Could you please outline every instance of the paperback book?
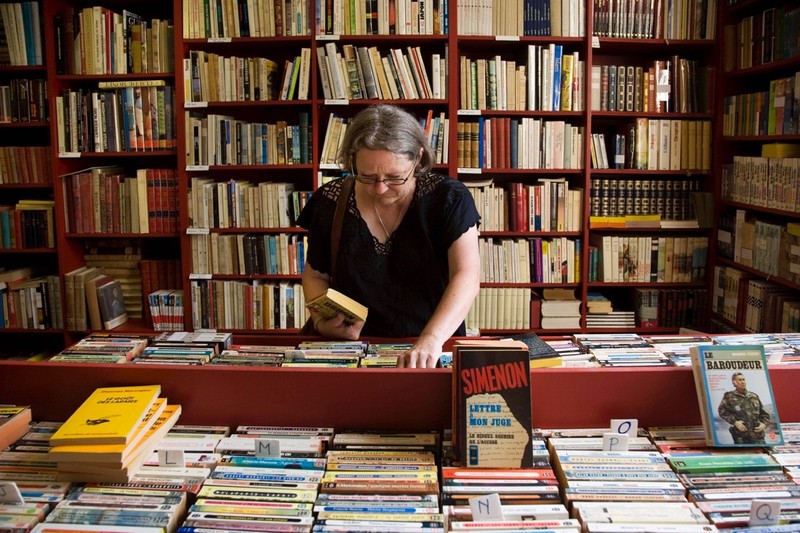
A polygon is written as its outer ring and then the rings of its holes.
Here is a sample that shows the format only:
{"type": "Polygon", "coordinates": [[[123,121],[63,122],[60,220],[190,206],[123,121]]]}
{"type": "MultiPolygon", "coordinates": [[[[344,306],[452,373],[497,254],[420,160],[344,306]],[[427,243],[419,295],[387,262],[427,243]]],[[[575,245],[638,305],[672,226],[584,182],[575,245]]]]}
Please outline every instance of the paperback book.
{"type": "Polygon", "coordinates": [[[708,345],[690,347],[695,382],[705,434],[706,444],[725,447],[758,446],[782,446],[784,441],[766,362],[763,346],[755,345],[708,345]]]}
{"type": "Polygon", "coordinates": [[[532,427],[529,347],[522,341],[476,341],[460,340],[455,344],[453,377],[454,381],[454,440],[460,460],[464,466],[473,467],[508,468],[531,468],[533,464],[531,433],[532,427]]]}
{"type": "Polygon", "coordinates": [[[345,317],[346,322],[351,323],[367,320],[368,308],[351,298],[332,288],[328,288],[322,295],[308,302],[306,306],[309,310],[316,313],[323,318],[328,319],[335,317],[338,313],[342,313],[345,317]]]}

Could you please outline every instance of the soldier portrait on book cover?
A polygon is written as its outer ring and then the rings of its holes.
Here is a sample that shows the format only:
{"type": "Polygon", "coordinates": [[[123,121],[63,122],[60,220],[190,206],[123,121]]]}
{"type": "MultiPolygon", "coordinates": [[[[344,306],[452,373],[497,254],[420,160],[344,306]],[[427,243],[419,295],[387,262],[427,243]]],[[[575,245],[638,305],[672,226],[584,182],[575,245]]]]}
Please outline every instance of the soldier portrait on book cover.
{"type": "Polygon", "coordinates": [[[742,372],[734,372],[731,379],[735,390],[725,392],[718,408],[719,416],[731,425],[729,430],[735,444],[749,443],[758,444],[765,444],[765,433],[770,420],[770,415],[765,409],[758,394],[747,389],[747,380],[742,372]]]}

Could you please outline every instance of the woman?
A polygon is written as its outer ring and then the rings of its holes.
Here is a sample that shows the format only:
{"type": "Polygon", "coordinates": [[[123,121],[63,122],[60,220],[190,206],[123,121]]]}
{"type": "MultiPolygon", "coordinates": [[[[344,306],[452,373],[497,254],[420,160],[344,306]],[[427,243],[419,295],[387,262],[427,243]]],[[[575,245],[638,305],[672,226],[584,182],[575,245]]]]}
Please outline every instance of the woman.
{"type": "MultiPolygon", "coordinates": [[[[342,168],[355,176],[355,184],[349,198],[342,226],[333,287],[370,308],[366,322],[346,324],[342,315],[326,320],[312,314],[316,331],[329,338],[356,339],[360,336],[385,337],[418,337],[413,346],[398,359],[398,367],[435,367],[445,342],[451,335],[465,335],[464,320],[479,289],[478,212],[466,187],[459,181],[431,172],[434,156],[421,127],[413,116],[392,105],[376,105],[361,111],[349,122],[338,159],[342,168]]],[[[317,190],[299,217],[298,224],[309,230],[307,259],[302,280],[306,301],[319,296],[330,286],[330,247],[333,216],[343,180],[334,180],[317,190]]]]}

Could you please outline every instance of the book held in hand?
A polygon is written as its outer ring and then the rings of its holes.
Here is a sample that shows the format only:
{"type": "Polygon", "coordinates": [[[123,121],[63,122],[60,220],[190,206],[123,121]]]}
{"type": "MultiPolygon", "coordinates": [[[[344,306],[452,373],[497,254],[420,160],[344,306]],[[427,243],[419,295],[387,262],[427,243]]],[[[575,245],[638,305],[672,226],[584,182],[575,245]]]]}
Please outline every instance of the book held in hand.
{"type": "Polygon", "coordinates": [[[694,376],[707,445],[729,447],[778,446],[784,443],[763,347],[759,345],[703,345],[690,347],[694,376]]]}
{"type": "Polygon", "coordinates": [[[352,323],[366,320],[368,312],[368,308],[351,298],[332,288],[328,288],[324,294],[306,303],[306,307],[311,311],[321,316],[325,319],[329,319],[334,317],[339,313],[344,314],[346,323],[352,323]]]}

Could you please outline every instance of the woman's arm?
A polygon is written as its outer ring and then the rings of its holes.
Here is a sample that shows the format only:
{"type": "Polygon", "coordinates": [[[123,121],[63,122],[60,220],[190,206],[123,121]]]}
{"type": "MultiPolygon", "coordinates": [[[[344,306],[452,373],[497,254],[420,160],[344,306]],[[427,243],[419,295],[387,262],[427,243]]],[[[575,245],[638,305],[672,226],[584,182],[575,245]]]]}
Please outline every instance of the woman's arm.
{"type": "Polygon", "coordinates": [[[451,245],[448,251],[449,273],[449,282],[444,294],[435,311],[415,343],[408,351],[398,358],[397,367],[435,367],[442,350],[443,344],[456,330],[464,320],[478,293],[480,284],[480,265],[477,226],[472,226],[451,245]]]}
{"type": "MultiPolygon", "coordinates": [[[[339,339],[356,340],[358,339],[365,322],[361,321],[350,324],[346,324],[344,315],[340,313],[335,317],[327,320],[312,312],[311,316],[313,320],[315,330],[322,335],[329,338],[339,339]]],[[[306,262],[302,278],[302,282],[305,300],[310,301],[325,293],[330,285],[330,276],[316,270],[306,262]]]]}

